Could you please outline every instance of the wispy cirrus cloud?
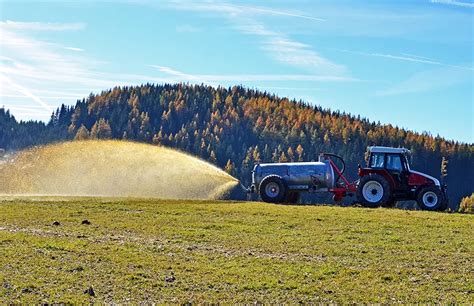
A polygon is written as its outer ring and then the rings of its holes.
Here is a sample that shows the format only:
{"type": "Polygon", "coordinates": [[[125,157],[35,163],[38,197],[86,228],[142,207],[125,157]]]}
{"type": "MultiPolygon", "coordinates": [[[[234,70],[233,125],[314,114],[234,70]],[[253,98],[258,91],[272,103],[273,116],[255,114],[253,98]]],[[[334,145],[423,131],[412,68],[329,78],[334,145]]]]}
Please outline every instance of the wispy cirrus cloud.
{"type": "Polygon", "coordinates": [[[224,18],[231,23],[233,28],[242,33],[260,37],[260,48],[271,58],[279,62],[308,71],[312,73],[323,74],[330,74],[336,76],[344,76],[347,72],[345,67],[335,63],[316,52],[312,46],[300,42],[294,39],[290,38],[287,34],[272,30],[262,22],[258,20],[258,16],[266,16],[270,15],[283,16],[291,18],[298,18],[318,22],[325,22],[323,18],[309,16],[296,12],[281,10],[271,9],[264,7],[235,5],[221,2],[201,2],[179,1],[170,1],[171,4],[174,9],[200,12],[214,14],[224,18]]]}
{"type": "Polygon", "coordinates": [[[360,81],[350,77],[323,75],[301,74],[216,74],[191,74],[182,72],[169,67],[158,65],[149,65],[150,67],[155,68],[169,77],[179,82],[195,82],[199,83],[226,82],[248,82],[271,81],[302,81],[325,82],[341,82],[360,81]]]}
{"type": "Polygon", "coordinates": [[[451,5],[461,7],[470,8],[474,8],[474,3],[470,2],[457,1],[453,0],[431,0],[431,3],[443,4],[447,5],[451,5]]]}
{"type": "Polygon", "coordinates": [[[293,12],[285,10],[278,10],[267,8],[255,6],[247,6],[231,4],[235,8],[242,9],[242,11],[250,11],[254,13],[261,13],[266,14],[283,16],[303,19],[315,21],[326,21],[325,19],[312,16],[305,15],[300,13],[293,12]]]}
{"type": "Polygon", "coordinates": [[[338,76],[345,75],[347,71],[344,66],[337,64],[322,56],[320,54],[313,50],[311,46],[290,39],[282,35],[270,35],[264,43],[263,41],[263,49],[267,51],[270,56],[283,63],[307,70],[313,73],[324,74],[330,74],[338,76]]]}
{"type": "Polygon", "coordinates": [[[67,31],[82,30],[86,28],[86,23],[56,23],[34,22],[26,22],[12,21],[8,20],[6,21],[0,21],[0,27],[4,29],[11,30],[16,30],[39,31],[67,31]]]}
{"type": "Polygon", "coordinates": [[[384,53],[371,52],[362,52],[354,51],[343,49],[329,49],[332,50],[347,53],[355,54],[365,56],[377,57],[395,60],[405,61],[410,62],[427,64],[432,65],[436,65],[455,68],[465,70],[469,70],[474,71],[474,67],[470,66],[466,66],[456,65],[445,63],[439,60],[423,56],[416,55],[404,53],[400,55],[396,55],[384,53]]]}
{"type": "Polygon", "coordinates": [[[2,80],[2,83],[6,83],[10,86],[15,89],[26,97],[29,97],[50,114],[52,111],[52,107],[49,105],[39,97],[33,94],[28,88],[24,87],[10,79],[9,77],[0,74],[0,80],[2,80]]]}
{"type": "Polygon", "coordinates": [[[410,77],[391,87],[384,90],[379,91],[374,94],[377,96],[390,96],[423,92],[442,90],[453,86],[471,81],[472,83],[472,73],[468,71],[458,69],[451,67],[444,67],[442,68],[434,69],[432,70],[419,72],[414,74],[410,77]]]}
{"type": "Polygon", "coordinates": [[[77,52],[83,52],[84,50],[85,49],[74,47],[63,47],[64,49],[77,52]]]}
{"type": "Polygon", "coordinates": [[[108,73],[103,71],[104,63],[85,56],[82,48],[64,46],[60,44],[35,38],[30,32],[39,31],[71,31],[82,30],[84,26],[54,23],[18,22],[11,21],[0,23],[0,35],[2,45],[0,59],[0,105],[6,105],[13,110],[21,118],[32,118],[42,120],[47,119],[55,107],[62,102],[72,103],[77,99],[87,96],[90,92],[99,91],[110,87],[148,82],[168,82],[170,79],[141,75],[108,73]],[[19,103],[26,104],[28,101],[32,103],[27,111],[24,107],[14,107],[19,103]],[[55,91],[50,88],[57,88],[55,91]]]}
{"type": "Polygon", "coordinates": [[[241,5],[228,3],[224,2],[204,1],[173,0],[172,0],[168,2],[173,8],[182,9],[197,11],[230,14],[234,16],[243,15],[270,15],[283,16],[316,21],[325,21],[325,19],[313,16],[306,15],[294,10],[289,10],[275,9],[266,7],[250,5],[241,5]]]}

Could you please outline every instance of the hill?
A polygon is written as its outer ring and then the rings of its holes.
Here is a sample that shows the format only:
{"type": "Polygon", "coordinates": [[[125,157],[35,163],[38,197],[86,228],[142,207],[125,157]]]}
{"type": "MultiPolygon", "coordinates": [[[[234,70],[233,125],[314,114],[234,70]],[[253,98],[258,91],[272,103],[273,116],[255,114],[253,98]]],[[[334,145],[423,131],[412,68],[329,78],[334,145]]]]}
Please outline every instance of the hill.
{"type": "Polygon", "coordinates": [[[2,198],[0,204],[0,304],[77,303],[102,302],[113,303],[194,303],[211,302],[251,304],[260,302],[287,303],[387,303],[472,304],[474,293],[472,278],[474,243],[474,216],[468,215],[385,209],[346,208],[322,206],[295,206],[273,205],[256,202],[232,202],[78,198],[2,198]]]}
{"type": "Polygon", "coordinates": [[[316,160],[320,152],[333,152],[342,155],[349,167],[348,172],[349,177],[356,178],[356,165],[364,160],[364,153],[367,145],[401,146],[409,148],[413,154],[412,166],[416,169],[439,178],[441,160],[443,156],[449,158],[449,174],[446,181],[452,207],[457,206],[461,198],[472,193],[474,184],[474,145],[450,141],[424,133],[420,134],[389,125],[383,125],[358,117],[309,105],[300,101],[292,101],[267,93],[236,86],[228,88],[179,84],[171,85],[146,85],[132,87],[117,87],[78,101],[74,107],[63,106],[56,111],[47,124],[39,122],[18,122],[6,111],[0,109],[0,147],[8,149],[18,149],[38,144],[70,139],[103,138],[126,139],[170,146],[201,157],[220,167],[241,180],[244,184],[248,184],[253,163],[261,161],[275,161],[316,160]]]}

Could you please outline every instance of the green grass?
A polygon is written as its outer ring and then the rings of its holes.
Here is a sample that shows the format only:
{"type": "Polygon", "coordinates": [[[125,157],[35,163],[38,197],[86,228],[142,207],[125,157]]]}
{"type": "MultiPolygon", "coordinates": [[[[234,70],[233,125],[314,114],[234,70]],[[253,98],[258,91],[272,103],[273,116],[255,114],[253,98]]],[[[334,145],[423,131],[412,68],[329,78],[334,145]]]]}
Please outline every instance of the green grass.
{"type": "Polygon", "coordinates": [[[288,206],[257,203],[80,198],[39,198],[5,198],[0,201],[0,303],[121,302],[290,302],[380,302],[474,303],[474,216],[468,215],[385,209],[346,208],[323,206],[288,206]],[[94,288],[95,296],[83,293],[89,287],[94,288]],[[84,219],[90,220],[91,225],[81,225],[84,219]],[[51,225],[59,220],[60,226],[51,225]]]}

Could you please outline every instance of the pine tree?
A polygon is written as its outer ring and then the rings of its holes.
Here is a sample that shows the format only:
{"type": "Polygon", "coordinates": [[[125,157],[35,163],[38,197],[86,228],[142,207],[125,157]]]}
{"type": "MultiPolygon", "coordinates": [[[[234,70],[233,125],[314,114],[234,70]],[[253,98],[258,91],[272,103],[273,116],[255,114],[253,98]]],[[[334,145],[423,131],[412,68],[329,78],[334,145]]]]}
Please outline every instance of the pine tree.
{"type": "Polygon", "coordinates": [[[294,160],[294,153],[292,147],[290,146],[287,151],[289,161],[294,162],[295,158],[294,160]]]}
{"type": "Polygon", "coordinates": [[[224,169],[229,175],[234,176],[235,176],[236,172],[235,170],[235,166],[233,162],[229,159],[228,160],[224,169]]]}
{"type": "Polygon", "coordinates": [[[159,131],[159,132],[155,134],[152,140],[153,144],[158,145],[164,144],[163,143],[163,139],[164,139],[162,130],[159,131]]]}
{"type": "Polygon", "coordinates": [[[90,133],[90,138],[95,139],[110,139],[112,136],[112,131],[110,126],[107,121],[104,118],[100,118],[93,126],[90,133]]]}
{"type": "Polygon", "coordinates": [[[252,156],[254,164],[255,163],[260,163],[261,161],[260,152],[258,146],[254,146],[256,147],[254,148],[252,156]]]}
{"type": "Polygon", "coordinates": [[[300,145],[302,144],[299,144],[296,149],[296,150],[298,157],[298,161],[301,161],[299,162],[303,161],[303,154],[304,150],[302,146],[300,145]]]}
{"type": "Polygon", "coordinates": [[[215,150],[211,150],[211,152],[209,156],[209,161],[214,164],[216,164],[217,160],[216,155],[214,151],[215,150]]]}
{"type": "Polygon", "coordinates": [[[76,134],[74,138],[74,140],[84,140],[89,139],[89,132],[85,126],[83,125],[81,125],[76,134]]]}

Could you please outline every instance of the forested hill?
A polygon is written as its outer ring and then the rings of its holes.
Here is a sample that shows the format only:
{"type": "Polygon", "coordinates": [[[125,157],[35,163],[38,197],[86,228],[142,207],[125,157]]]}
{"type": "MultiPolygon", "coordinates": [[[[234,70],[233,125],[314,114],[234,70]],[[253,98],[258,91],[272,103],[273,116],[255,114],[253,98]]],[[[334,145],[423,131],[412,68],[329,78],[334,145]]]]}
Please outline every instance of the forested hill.
{"type": "Polygon", "coordinates": [[[320,152],[333,152],[342,155],[349,166],[349,176],[355,179],[357,163],[364,161],[364,153],[368,145],[408,147],[413,153],[412,167],[439,178],[441,158],[445,155],[449,160],[449,174],[446,180],[452,201],[456,205],[461,197],[472,193],[474,184],[474,145],[459,143],[386,125],[379,124],[343,113],[326,110],[319,107],[278,97],[274,95],[237,86],[228,88],[179,84],[173,85],[147,85],[133,87],[117,87],[79,101],[72,107],[63,106],[54,113],[49,123],[29,122],[17,122],[7,111],[0,109],[0,148],[15,150],[33,145],[67,139],[102,138],[127,139],[174,147],[201,157],[219,166],[248,184],[254,162],[316,160],[320,152]]]}

